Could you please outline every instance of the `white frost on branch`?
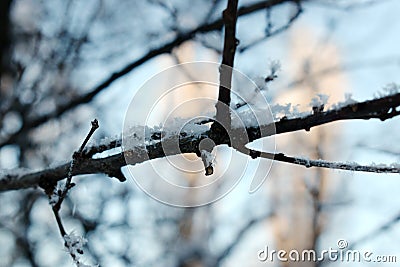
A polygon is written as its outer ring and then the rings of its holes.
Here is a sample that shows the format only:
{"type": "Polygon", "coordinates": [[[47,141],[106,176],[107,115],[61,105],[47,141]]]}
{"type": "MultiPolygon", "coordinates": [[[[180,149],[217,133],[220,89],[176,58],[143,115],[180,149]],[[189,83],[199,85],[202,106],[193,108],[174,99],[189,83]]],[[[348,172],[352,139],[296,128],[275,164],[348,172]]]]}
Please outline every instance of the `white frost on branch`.
{"type": "Polygon", "coordinates": [[[330,110],[334,110],[339,109],[346,106],[357,103],[357,101],[352,98],[352,94],[350,93],[345,93],[345,100],[336,104],[335,104],[331,106],[330,110]]]}
{"type": "Polygon", "coordinates": [[[91,141],[90,142],[90,146],[96,146],[101,145],[108,146],[110,143],[115,142],[117,146],[118,144],[118,140],[121,140],[121,135],[119,134],[120,135],[116,135],[113,137],[103,137],[98,144],[95,140],[91,141]]]}
{"type": "Polygon", "coordinates": [[[317,96],[313,98],[312,99],[309,105],[311,107],[317,107],[326,106],[329,98],[329,96],[324,94],[317,94],[317,96]]]}
{"type": "Polygon", "coordinates": [[[82,255],[83,253],[83,246],[87,243],[87,239],[84,238],[75,234],[76,233],[72,232],[69,234],[64,235],[64,241],[66,242],[66,246],[68,250],[69,253],[75,255],[79,258],[79,256],[78,254],[82,255]]]}
{"type": "Polygon", "coordinates": [[[321,159],[317,160],[312,160],[306,157],[294,157],[294,163],[307,167],[307,168],[312,167],[323,167],[331,169],[337,169],[355,171],[364,171],[380,173],[382,172],[387,173],[399,173],[400,163],[382,164],[371,163],[370,165],[361,165],[355,162],[333,162],[321,159]]]}
{"type": "Polygon", "coordinates": [[[391,83],[389,83],[383,87],[381,91],[377,92],[374,96],[375,98],[379,98],[388,96],[396,94],[400,92],[400,86],[397,84],[393,82],[391,83]]]}
{"type": "Polygon", "coordinates": [[[83,249],[84,245],[86,245],[88,241],[84,238],[75,234],[74,232],[69,233],[71,234],[64,235],[64,239],[66,248],[67,248],[67,252],[71,255],[77,267],[92,267],[91,265],[87,265],[83,263],[78,259],[80,259],[80,255],[83,255],[83,249]]]}
{"type": "Polygon", "coordinates": [[[65,190],[65,184],[63,183],[57,183],[57,185],[54,189],[52,194],[49,197],[49,203],[52,207],[57,204],[59,200],[63,191],[65,190]]]}
{"type": "Polygon", "coordinates": [[[201,150],[201,156],[205,166],[208,167],[210,166],[213,167],[215,163],[215,155],[210,152],[209,152],[206,150],[201,150]]]}
{"type": "Polygon", "coordinates": [[[194,138],[198,138],[202,134],[208,130],[209,130],[209,125],[198,123],[207,118],[212,118],[211,114],[210,116],[204,116],[197,120],[193,120],[189,118],[174,118],[163,123],[152,127],[146,126],[137,125],[129,127],[129,130],[125,131],[123,135],[124,137],[124,143],[125,149],[132,149],[145,148],[145,146],[152,145],[159,142],[163,139],[169,138],[184,133],[189,136],[193,136],[194,138]]]}
{"type": "Polygon", "coordinates": [[[265,78],[265,82],[268,82],[273,80],[278,77],[277,75],[281,70],[281,64],[279,60],[270,60],[268,63],[268,69],[269,73],[267,77],[265,78]]]}
{"type": "Polygon", "coordinates": [[[284,118],[290,119],[295,118],[299,118],[307,116],[311,114],[310,110],[306,112],[301,112],[299,109],[300,105],[294,105],[291,103],[287,103],[283,105],[279,104],[276,104],[271,106],[271,110],[273,114],[274,118],[274,120],[278,120],[284,118]]]}
{"type": "Polygon", "coordinates": [[[49,203],[52,207],[53,206],[57,203],[58,203],[60,197],[58,193],[58,191],[56,188],[49,198],[49,203]]]}
{"type": "MultiPolygon", "coordinates": [[[[374,94],[374,98],[377,99],[397,94],[400,92],[400,85],[397,84],[392,82],[393,83],[389,83],[382,88],[382,90],[374,94]]],[[[342,102],[340,102],[331,106],[330,110],[334,110],[342,108],[342,107],[357,103],[357,101],[352,98],[352,94],[350,93],[345,93],[345,100],[342,102]]]]}

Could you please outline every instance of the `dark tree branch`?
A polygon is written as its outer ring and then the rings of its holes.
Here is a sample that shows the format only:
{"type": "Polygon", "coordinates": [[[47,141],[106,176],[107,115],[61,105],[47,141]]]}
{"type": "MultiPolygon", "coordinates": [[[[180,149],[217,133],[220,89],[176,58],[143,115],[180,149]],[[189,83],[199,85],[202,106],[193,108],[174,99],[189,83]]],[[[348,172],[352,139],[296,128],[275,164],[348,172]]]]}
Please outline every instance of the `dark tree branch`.
{"type": "MultiPolygon", "coordinates": [[[[400,93],[372,100],[351,104],[334,110],[318,113],[304,117],[282,120],[275,123],[276,132],[271,130],[274,125],[264,125],[260,128],[268,133],[263,137],[302,130],[309,130],[313,127],[340,120],[361,119],[371,119],[376,118],[385,120],[399,115],[400,99],[400,93]]],[[[70,162],[56,167],[47,169],[37,172],[30,172],[18,174],[7,174],[0,178],[0,191],[15,190],[36,186],[44,182],[55,182],[66,178],[68,173],[70,162]]],[[[81,160],[74,166],[73,175],[90,174],[103,173],[111,177],[115,177],[122,181],[126,181],[120,169],[126,164],[123,152],[111,156],[95,159],[86,157],[84,152],[81,160]]],[[[160,141],[152,145],[147,146],[145,150],[142,148],[125,152],[131,159],[132,164],[138,164],[153,159],[167,157],[160,141]]],[[[389,172],[399,172],[399,168],[393,168],[385,167],[335,163],[320,161],[309,161],[310,166],[329,168],[336,164],[336,169],[342,169],[360,171],[389,172]]],[[[194,153],[198,152],[198,146],[201,140],[209,135],[209,132],[205,132],[198,137],[188,133],[182,133],[180,140],[180,151],[168,151],[169,155],[174,155],[182,153],[194,153]]],[[[263,157],[270,158],[280,161],[306,166],[304,159],[286,156],[282,154],[276,154],[266,155],[264,152],[263,157]]],[[[258,127],[251,127],[247,129],[249,136],[249,141],[253,141],[259,138],[260,133],[258,127]]],[[[101,146],[87,149],[87,154],[91,155],[102,152],[114,145],[103,145],[101,146]]],[[[120,144],[120,140],[114,140],[111,144],[120,144]]]]}
{"type": "MultiPolygon", "coordinates": [[[[232,73],[234,64],[234,59],[237,45],[239,41],[236,38],[236,28],[237,16],[238,0],[228,0],[227,8],[223,12],[222,16],[225,27],[224,43],[222,61],[219,70],[219,89],[218,100],[216,104],[216,118],[211,127],[210,137],[217,143],[221,143],[225,140],[229,140],[229,136],[228,132],[231,128],[231,116],[230,112],[231,92],[232,73]]],[[[209,166],[205,166],[206,170],[209,166]]],[[[211,174],[213,172],[211,168],[211,174]]]]}
{"type": "MultiPolygon", "coordinates": [[[[261,152],[259,157],[278,161],[298,165],[303,166],[307,168],[313,167],[333,169],[355,171],[363,172],[386,173],[400,173],[400,166],[395,165],[391,166],[385,165],[361,165],[356,163],[334,162],[323,160],[315,160],[309,159],[302,157],[298,157],[288,156],[282,153],[275,153],[261,152]]],[[[249,155],[251,152],[251,150],[244,147],[237,147],[238,151],[245,154],[249,155]]]]}
{"type": "MultiPolygon", "coordinates": [[[[337,109],[329,110],[325,112],[321,112],[302,117],[290,119],[282,119],[274,123],[275,125],[276,132],[271,132],[271,135],[297,131],[298,130],[304,130],[308,131],[313,127],[340,120],[362,119],[366,120],[375,118],[383,121],[399,115],[400,111],[400,93],[362,102],[359,102],[341,107],[337,109]]],[[[260,126],[266,130],[271,129],[271,125],[264,126],[260,126]]],[[[255,131],[255,128],[250,130],[255,131]]]]}
{"type": "Polygon", "coordinates": [[[216,107],[216,120],[219,122],[226,121],[226,127],[230,130],[230,108],[229,108],[231,100],[230,91],[232,76],[232,69],[234,65],[234,58],[236,49],[238,42],[236,38],[236,30],[237,12],[238,0],[229,0],[227,8],[223,12],[223,19],[225,27],[225,32],[223,54],[222,62],[220,68],[220,80],[218,100],[216,107]]]}

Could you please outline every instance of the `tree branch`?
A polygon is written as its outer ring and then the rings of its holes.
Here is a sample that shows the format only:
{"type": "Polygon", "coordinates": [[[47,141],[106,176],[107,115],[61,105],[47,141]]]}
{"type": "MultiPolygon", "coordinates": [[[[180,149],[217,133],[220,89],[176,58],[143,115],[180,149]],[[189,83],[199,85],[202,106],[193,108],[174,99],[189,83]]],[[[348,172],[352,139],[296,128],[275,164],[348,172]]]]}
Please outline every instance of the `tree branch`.
{"type": "Polygon", "coordinates": [[[223,12],[223,21],[225,26],[224,45],[222,58],[222,62],[219,68],[219,89],[218,100],[216,104],[216,118],[211,127],[210,137],[217,143],[229,142],[229,136],[228,132],[231,128],[231,116],[230,111],[232,74],[234,63],[234,58],[238,41],[236,38],[236,30],[237,14],[238,0],[228,0],[227,8],[223,12]]]}
{"type": "Polygon", "coordinates": [[[225,32],[223,54],[222,62],[220,66],[220,75],[219,90],[218,101],[216,107],[217,110],[216,115],[216,121],[219,122],[226,121],[226,126],[229,130],[231,124],[230,113],[230,105],[231,99],[230,92],[232,76],[232,69],[234,66],[234,58],[238,41],[236,38],[236,32],[237,12],[238,0],[228,0],[227,8],[223,12],[223,19],[225,27],[225,32]]]}
{"type": "MultiPolygon", "coordinates": [[[[310,115],[305,117],[289,119],[282,119],[275,123],[276,132],[270,129],[275,125],[265,125],[259,126],[267,132],[263,137],[302,130],[309,130],[313,127],[329,123],[334,121],[356,119],[369,119],[376,118],[385,120],[399,115],[400,99],[400,93],[376,99],[347,105],[340,108],[310,115]]],[[[115,177],[122,181],[126,181],[120,169],[126,164],[123,152],[111,156],[95,159],[87,157],[107,150],[112,146],[106,145],[101,146],[87,149],[82,158],[75,166],[73,171],[73,175],[90,174],[102,173],[111,177],[115,177]]],[[[32,187],[44,182],[53,182],[61,180],[67,177],[70,162],[62,165],[37,172],[29,172],[3,175],[0,179],[0,191],[14,190],[32,187]]],[[[386,172],[399,172],[399,168],[357,165],[344,163],[334,163],[323,161],[309,161],[308,164],[303,163],[305,159],[286,156],[282,154],[276,154],[266,155],[264,152],[263,157],[272,158],[276,160],[299,165],[308,166],[330,168],[335,164],[337,169],[361,171],[386,172]]],[[[133,164],[141,163],[152,159],[167,157],[160,142],[148,146],[125,152],[131,159],[133,164]]],[[[170,155],[174,155],[182,153],[196,153],[201,140],[209,135],[209,131],[195,136],[190,133],[182,132],[180,140],[180,151],[167,151],[170,155]]],[[[260,133],[258,127],[251,127],[247,129],[249,137],[249,141],[253,141],[259,138],[260,133]]],[[[118,139],[111,142],[117,145],[121,143],[118,139]]],[[[235,131],[233,128],[233,135],[235,131]]]]}
{"type": "MultiPolygon", "coordinates": [[[[366,120],[376,118],[382,121],[392,118],[400,114],[400,93],[390,95],[372,100],[350,104],[324,112],[320,112],[303,117],[288,119],[284,118],[274,123],[276,132],[271,132],[270,128],[274,125],[267,125],[261,126],[261,129],[268,133],[265,137],[271,135],[297,131],[298,130],[304,130],[308,131],[313,127],[336,121],[344,120],[361,119],[366,120]]],[[[251,133],[257,130],[255,126],[249,129],[251,133]]],[[[252,142],[255,139],[251,139],[252,142]]]]}
{"type": "MultiPolygon", "coordinates": [[[[357,163],[353,162],[334,162],[323,160],[314,160],[302,157],[298,157],[288,156],[282,153],[275,153],[261,152],[259,157],[292,164],[303,166],[307,168],[314,167],[323,168],[344,170],[365,172],[384,173],[400,173],[400,164],[384,165],[385,164],[373,165],[361,165],[357,163]]],[[[239,152],[249,155],[251,150],[244,147],[239,147],[241,148],[237,148],[239,152]]]]}
{"type": "Polygon", "coordinates": [[[64,240],[64,245],[68,251],[74,262],[78,267],[82,265],[79,259],[79,254],[83,254],[82,246],[87,242],[84,238],[77,237],[72,233],[68,235],[63,224],[62,219],[59,212],[61,208],[61,206],[69,191],[75,184],[72,181],[74,166],[78,163],[82,156],[82,152],[90,138],[99,126],[97,119],[96,119],[91,122],[92,127],[86,137],[78,151],[73,154],[73,157],[68,170],[67,179],[66,183],[60,189],[55,186],[56,183],[52,184],[46,183],[44,187],[42,182],[42,186],[49,198],[49,202],[52,207],[52,210],[56,220],[61,236],[64,240]]]}

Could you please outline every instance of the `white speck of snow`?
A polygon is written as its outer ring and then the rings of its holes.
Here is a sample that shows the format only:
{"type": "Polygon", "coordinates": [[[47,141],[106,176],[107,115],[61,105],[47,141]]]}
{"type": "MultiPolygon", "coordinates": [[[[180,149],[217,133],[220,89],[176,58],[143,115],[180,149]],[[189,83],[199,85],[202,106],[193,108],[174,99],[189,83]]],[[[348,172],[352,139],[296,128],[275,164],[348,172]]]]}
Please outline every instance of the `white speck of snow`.
{"type": "Polygon", "coordinates": [[[215,162],[215,155],[214,155],[211,153],[205,150],[201,150],[201,156],[206,166],[214,166],[215,162]]]}
{"type": "Polygon", "coordinates": [[[392,163],[391,162],[390,167],[393,168],[400,169],[400,163],[396,162],[392,163]]]}
{"type": "Polygon", "coordinates": [[[400,92],[400,86],[397,84],[393,82],[391,83],[389,83],[382,88],[382,91],[377,92],[374,96],[375,98],[379,98],[388,96],[396,94],[400,92]]]}
{"type": "Polygon", "coordinates": [[[198,122],[204,119],[204,118],[195,121],[185,118],[175,118],[164,123],[164,125],[161,124],[153,127],[136,125],[137,126],[131,126],[128,131],[124,133],[124,143],[125,149],[137,149],[160,142],[161,138],[164,139],[169,138],[173,136],[177,136],[179,133],[184,132],[188,135],[198,137],[205,132],[209,130],[209,126],[205,124],[199,124],[198,122]],[[154,138],[155,135],[158,138],[154,138]]]}
{"type": "Polygon", "coordinates": [[[350,93],[345,93],[345,101],[337,103],[337,104],[332,105],[332,108],[330,109],[336,110],[334,109],[339,109],[348,105],[349,105],[357,103],[357,101],[352,98],[352,94],[350,93]]]}
{"type": "Polygon", "coordinates": [[[83,254],[82,249],[83,251],[83,246],[87,243],[87,239],[84,238],[75,234],[76,233],[72,232],[69,234],[64,235],[64,239],[66,243],[66,247],[68,248],[68,252],[73,255],[82,254],[83,254]]]}
{"type": "Polygon", "coordinates": [[[352,98],[352,94],[350,93],[346,93],[345,96],[345,102],[343,102],[343,105],[347,105],[357,103],[355,102],[358,102],[353,99],[352,98]]]}
{"type": "Polygon", "coordinates": [[[312,99],[310,104],[309,105],[309,106],[314,107],[319,107],[323,105],[326,106],[327,102],[328,102],[329,96],[324,94],[317,94],[317,96],[313,98],[312,99]]]}
{"type": "Polygon", "coordinates": [[[270,71],[270,75],[272,76],[277,75],[277,73],[281,71],[281,64],[279,60],[271,60],[268,65],[268,67],[270,71]]]}
{"type": "Polygon", "coordinates": [[[54,206],[59,200],[59,196],[57,192],[52,192],[54,193],[50,196],[49,200],[49,204],[52,206],[54,206]]]}
{"type": "Polygon", "coordinates": [[[303,165],[307,167],[310,167],[311,166],[310,161],[311,160],[307,157],[300,156],[302,157],[299,157],[295,159],[295,163],[297,163],[303,165]]]}
{"type": "MultiPolygon", "coordinates": [[[[121,135],[116,135],[113,137],[105,137],[101,139],[99,144],[102,145],[108,146],[111,142],[116,141],[121,139],[121,135]]],[[[118,142],[117,143],[118,145],[118,142]]]]}
{"type": "Polygon", "coordinates": [[[77,235],[73,232],[69,233],[71,234],[64,235],[64,240],[69,253],[72,257],[73,258],[76,265],[80,267],[92,267],[89,265],[87,265],[79,261],[80,256],[78,256],[83,254],[83,246],[88,243],[87,239],[77,235]]]}
{"type": "Polygon", "coordinates": [[[62,184],[56,184],[58,185],[54,188],[53,192],[49,198],[49,203],[52,207],[53,206],[59,201],[60,196],[60,192],[63,192],[65,189],[65,184],[61,183],[62,184]]]}
{"type": "Polygon", "coordinates": [[[294,105],[290,103],[286,103],[285,105],[277,104],[271,106],[271,110],[273,114],[275,120],[282,119],[280,118],[285,117],[289,119],[292,118],[304,117],[310,115],[311,111],[304,112],[300,112],[299,109],[299,105],[294,105]]]}

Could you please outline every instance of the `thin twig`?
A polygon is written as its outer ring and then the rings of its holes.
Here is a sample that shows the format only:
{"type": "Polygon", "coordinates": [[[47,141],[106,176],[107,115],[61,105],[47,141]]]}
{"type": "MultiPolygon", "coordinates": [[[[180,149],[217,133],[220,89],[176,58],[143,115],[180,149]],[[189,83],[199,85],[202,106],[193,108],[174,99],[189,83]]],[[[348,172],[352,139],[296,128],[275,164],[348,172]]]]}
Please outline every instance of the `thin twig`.
{"type": "Polygon", "coordinates": [[[98,120],[96,119],[91,122],[91,126],[92,126],[88,134],[82,144],[79,150],[73,154],[72,160],[68,171],[66,183],[62,191],[56,204],[52,206],[54,210],[58,212],[60,208],[62,203],[66,196],[68,192],[74,185],[72,182],[72,180],[74,168],[80,157],[81,159],[82,152],[86,145],[88,141],[95,131],[95,130],[99,128],[98,120]]]}
{"type": "MultiPolygon", "coordinates": [[[[57,195],[58,199],[56,203],[52,205],[52,210],[56,220],[60,233],[64,240],[64,246],[70,251],[70,255],[76,264],[80,267],[80,262],[76,255],[71,252],[70,244],[66,239],[67,233],[65,229],[59,212],[61,208],[62,203],[66,197],[69,190],[75,185],[72,181],[73,174],[75,165],[79,160],[82,156],[82,152],[90,138],[99,126],[97,119],[96,119],[91,122],[91,126],[92,126],[90,130],[78,151],[74,152],[70,166],[68,171],[67,178],[66,182],[63,188],[52,193],[57,195]]],[[[48,193],[49,191],[46,187],[44,192],[48,193]]],[[[48,196],[51,198],[51,195],[48,196]]]]}
{"type": "MultiPolygon", "coordinates": [[[[295,157],[286,155],[282,153],[278,153],[260,152],[259,157],[272,160],[303,166],[307,168],[315,167],[341,170],[356,171],[362,172],[385,173],[400,173],[400,164],[386,165],[381,164],[377,165],[363,165],[353,162],[338,162],[322,160],[314,160],[302,157],[295,157]]],[[[244,147],[235,147],[240,152],[249,155],[253,151],[249,149],[243,146],[244,147]]]]}

